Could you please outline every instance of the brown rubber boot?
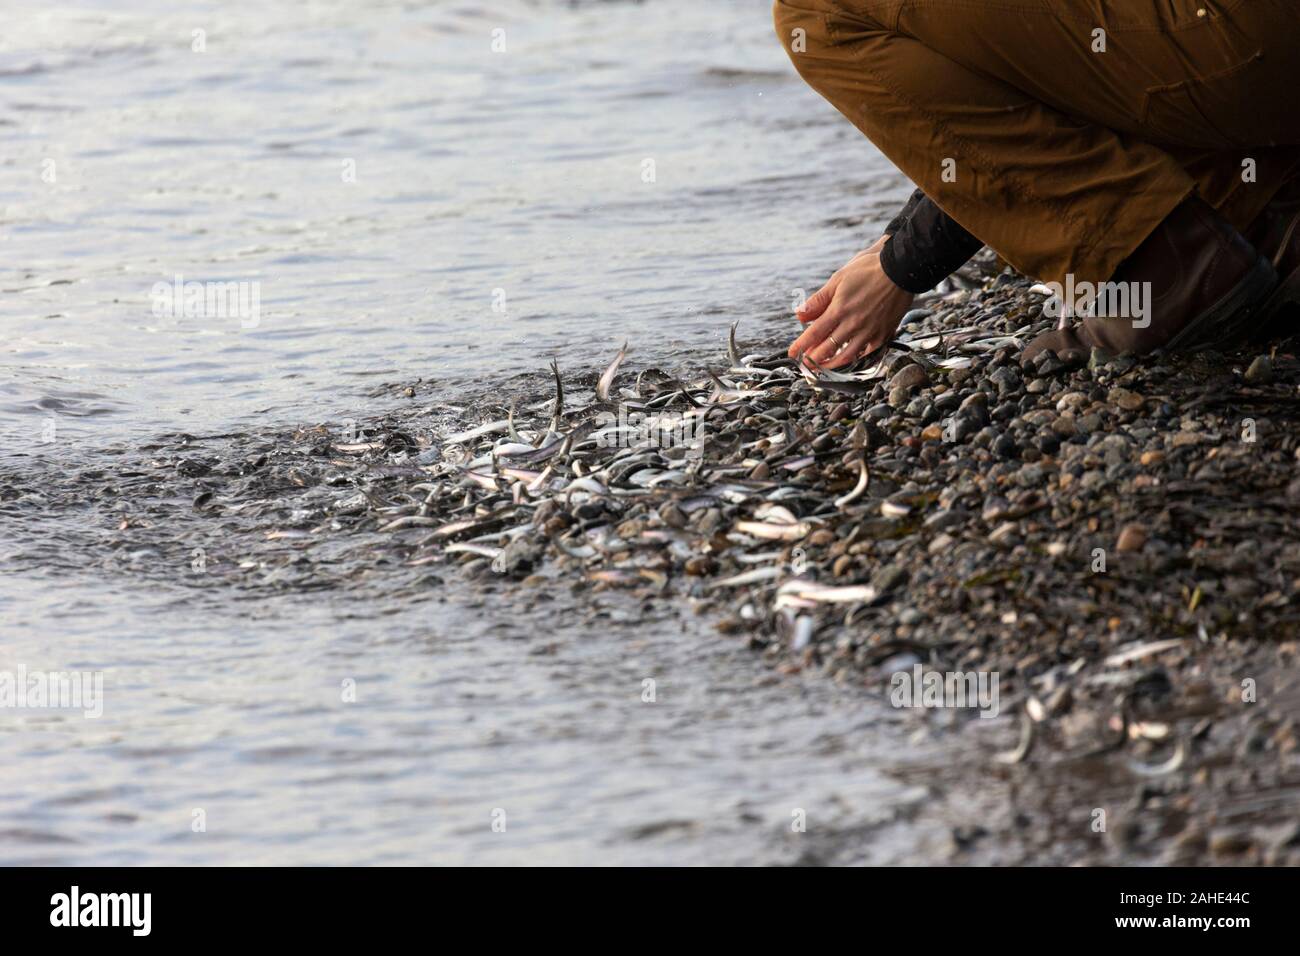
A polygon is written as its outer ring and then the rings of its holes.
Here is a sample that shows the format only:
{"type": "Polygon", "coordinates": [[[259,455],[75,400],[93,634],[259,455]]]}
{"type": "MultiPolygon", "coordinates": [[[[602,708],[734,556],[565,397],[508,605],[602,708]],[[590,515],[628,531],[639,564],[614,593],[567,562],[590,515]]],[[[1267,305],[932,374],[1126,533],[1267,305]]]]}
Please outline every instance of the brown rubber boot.
{"type": "Polygon", "coordinates": [[[1209,205],[1195,196],[1182,202],[1122,264],[1106,285],[1133,290],[1133,298],[1118,300],[1144,303],[1144,314],[1117,315],[1103,308],[1079,324],[1039,335],[1026,348],[1019,359],[1023,367],[1049,349],[1068,365],[1086,362],[1094,346],[1112,354],[1145,354],[1161,349],[1174,351],[1213,347],[1221,349],[1243,338],[1255,310],[1269,296],[1277,281],[1273,267],[1209,205]]]}

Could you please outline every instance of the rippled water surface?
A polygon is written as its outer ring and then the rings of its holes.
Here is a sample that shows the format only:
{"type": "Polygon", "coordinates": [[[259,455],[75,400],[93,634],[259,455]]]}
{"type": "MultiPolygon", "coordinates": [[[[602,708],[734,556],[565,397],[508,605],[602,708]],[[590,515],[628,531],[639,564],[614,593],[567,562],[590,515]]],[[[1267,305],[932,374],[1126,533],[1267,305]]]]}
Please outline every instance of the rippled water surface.
{"type": "Polygon", "coordinates": [[[549,354],[572,366],[599,362],[626,337],[645,359],[717,343],[729,319],[786,316],[794,289],[817,281],[879,222],[837,229],[845,216],[882,220],[901,190],[901,178],[794,74],[772,32],[768,2],[528,3],[241,2],[203,4],[129,1],[54,6],[8,3],[0,43],[0,117],[5,145],[0,192],[4,234],[0,419],[11,434],[48,409],[75,435],[177,426],[195,429],[269,416],[298,420],[305,410],[350,409],[368,377],[418,376],[452,381],[538,367],[549,354]],[[244,329],[238,318],[155,316],[153,287],[183,280],[260,282],[258,325],[244,329]]]}
{"type": "MultiPolygon", "coordinates": [[[[554,356],[569,370],[599,366],[627,338],[638,362],[682,362],[718,351],[730,320],[769,331],[788,321],[789,303],[866,240],[905,190],[901,178],[795,76],[771,31],[768,1],[619,3],[129,2],[0,5],[0,237],[0,458],[8,475],[92,468],[108,448],[128,448],[161,432],[208,433],[364,416],[378,409],[377,383],[432,378],[448,398],[484,379],[537,369],[554,356]],[[257,316],[176,315],[156,307],[155,284],[183,280],[257,283],[257,316]]],[[[0,860],[7,862],[769,862],[798,860],[805,849],[789,834],[792,809],[849,832],[872,827],[917,799],[911,789],[880,774],[882,715],[857,692],[809,679],[775,679],[733,639],[620,604],[543,614],[450,588],[411,600],[336,594],[257,597],[144,581],[128,556],[110,552],[97,514],[33,513],[13,505],[0,546],[0,666],[103,671],[106,700],[103,718],[0,711],[0,860]],[[340,703],[342,681],[356,680],[357,702],[340,703]],[[80,559],[51,568],[50,546],[80,559]],[[492,810],[506,811],[507,833],[491,831],[492,810]],[[641,701],[644,679],[657,680],[657,702],[641,701]],[[190,829],[195,809],[206,812],[207,832],[190,829]]]]}

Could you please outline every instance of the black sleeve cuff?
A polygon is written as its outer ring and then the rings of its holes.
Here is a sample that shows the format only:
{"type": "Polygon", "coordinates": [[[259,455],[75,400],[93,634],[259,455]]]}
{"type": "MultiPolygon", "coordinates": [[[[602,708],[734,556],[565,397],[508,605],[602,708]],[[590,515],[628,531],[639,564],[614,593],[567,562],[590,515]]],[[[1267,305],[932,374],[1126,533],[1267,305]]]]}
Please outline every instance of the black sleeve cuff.
{"type": "Polygon", "coordinates": [[[885,231],[892,236],[882,247],[880,258],[882,270],[899,287],[914,294],[919,294],[930,290],[964,264],[983,247],[983,243],[948,216],[918,189],[901,212],[885,231]]]}
{"type": "Polygon", "coordinates": [[[911,195],[905,205],[886,227],[883,233],[891,236],[901,230],[910,219],[919,204],[926,199],[924,192],[918,188],[911,195]]]}

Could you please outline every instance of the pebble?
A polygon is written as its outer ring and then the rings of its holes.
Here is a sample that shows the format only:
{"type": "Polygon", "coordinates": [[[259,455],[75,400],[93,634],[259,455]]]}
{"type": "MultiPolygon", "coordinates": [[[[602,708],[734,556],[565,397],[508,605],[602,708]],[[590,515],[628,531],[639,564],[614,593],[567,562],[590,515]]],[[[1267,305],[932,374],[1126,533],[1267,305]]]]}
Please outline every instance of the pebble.
{"type": "Polygon", "coordinates": [[[1219,829],[1212,832],[1209,836],[1208,844],[1211,854],[1218,857],[1235,856],[1245,853],[1254,846],[1254,842],[1248,831],[1237,829],[1219,829]]]}
{"type": "Polygon", "coordinates": [[[1162,464],[1166,458],[1165,452],[1157,449],[1144,451],[1140,457],[1140,463],[1146,467],[1162,464]]]}
{"type": "Polygon", "coordinates": [[[895,564],[887,564],[879,569],[870,579],[870,583],[878,592],[885,593],[903,584],[910,577],[907,569],[895,564]]]}
{"type": "Polygon", "coordinates": [[[1110,390],[1107,396],[1107,401],[1126,411],[1138,411],[1145,405],[1145,398],[1130,390],[1116,387],[1110,390]]]}
{"type": "Polygon", "coordinates": [[[889,387],[891,392],[896,389],[910,389],[922,386],[927,383],[928,377],[924,368],[917,364],[912,363],[903,366],[889,381],[889,387]]]}
{"type": "Polygon", "coordinates": [[[1105,350],[1099,347],[1094,346],[1091,350],[1088,363],[1088,369],[1093,370],[1106,365],[1112,361],[1113,356],[1105,350]]]}
{"type": "Polygon", "coordinates": [[[1015,536],[1018,530],[1018,525],[1014,522],[1005,522],[988,535],[988,539],[991,543],[998,544],[1002,544],[1006,543],[1015,536]]]}
{"type": "Polygon", "coordinates": [[[695,556],[687,560],[684,565],[684,570],[688,575],[697,576],[704,576],[712,573],[716,567],[716,562],[711,558],[707,556],[695,556]]]}
{"type": "Polygon", "coordinates": [[[1056,406],[1057,411],[1063,413],[1077,409],[1088,403],[1088,396],[1081,392],[1073,391],[1064,394],[1057,399],[1056,406]]]}
{"type": "Polygon", "coordinates": [[[1132,552],[1141,550],[1147,542],[1147,531],[1143,526],[1136,524],[1128,524],[1123,527],[1117,539],[1116,548],[1118,552],[1132,552]]]}
{"type": "Polygon", "coordinates": [[[989,379],[997,388],[999,395],[1006,395],[1020,388],[1021,382],[1020,376],[1015,370],[1013,366],[1008,365],[997,369],[989,375],[989,379]]]}

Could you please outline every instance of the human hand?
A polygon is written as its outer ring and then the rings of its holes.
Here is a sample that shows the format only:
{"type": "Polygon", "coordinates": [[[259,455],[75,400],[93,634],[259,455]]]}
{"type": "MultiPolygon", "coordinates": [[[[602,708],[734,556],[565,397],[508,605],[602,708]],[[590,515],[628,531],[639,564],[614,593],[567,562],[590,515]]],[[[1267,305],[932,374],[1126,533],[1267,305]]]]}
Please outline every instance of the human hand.
{"type": "Polygon", "coordinates": [[[868,249],[858,254],[836,273],[796,311],[796,317],[807,327],[789,348],[788,355],[793,358],[801,353],[821,367],[832,368],[848,365],[891,341],[903,316],[911,306],[914,296],[894,284],[880,267],[880,251],[889,236],[883,236],[868,249]]]}

